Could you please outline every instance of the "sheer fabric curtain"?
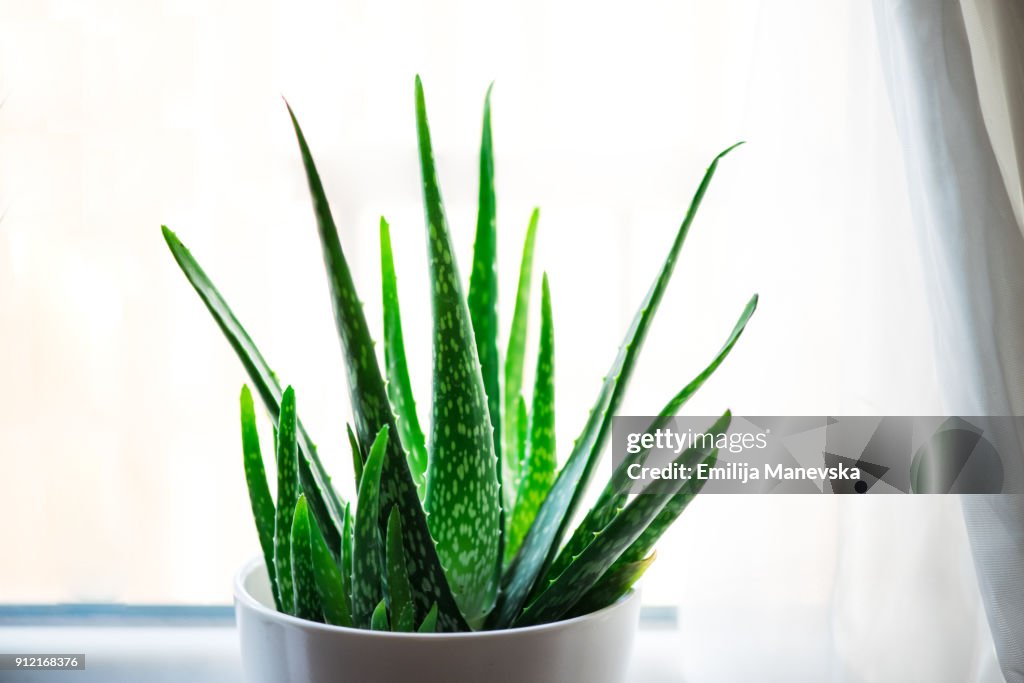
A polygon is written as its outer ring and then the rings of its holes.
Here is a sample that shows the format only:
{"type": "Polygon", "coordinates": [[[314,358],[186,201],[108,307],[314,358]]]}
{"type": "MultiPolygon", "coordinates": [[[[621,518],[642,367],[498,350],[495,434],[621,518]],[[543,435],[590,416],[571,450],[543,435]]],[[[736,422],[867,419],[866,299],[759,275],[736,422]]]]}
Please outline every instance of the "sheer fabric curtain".
{"type": "MultiPolygon", "coordinates": [[[[883,61],[902,147],[922,261],[926,274],[939,369],[947,412],[964,415],[1024,415],[1024,245],[1020,217],[1021,146],[1024,142],[1024,52],[1021,39],[1024,22],[1024,6],[1013,0],[973,0],[969,2],[922,0],[876,0],[875,7],[883,61]]],[[[1011,683],[1024,682],[1024,501],[1024,435],[1011,432],[996,435],[996,447],[1003,453],[1007,488],[1013,495],[964,497],[962,503],[981,595],[1003,676],[1011,683]]],[[[934,571],[947,576],[955,571],[936,554],[934,571]]],[[[977,642],[984,643],[987,634],[983,630],[977,642]]]]}

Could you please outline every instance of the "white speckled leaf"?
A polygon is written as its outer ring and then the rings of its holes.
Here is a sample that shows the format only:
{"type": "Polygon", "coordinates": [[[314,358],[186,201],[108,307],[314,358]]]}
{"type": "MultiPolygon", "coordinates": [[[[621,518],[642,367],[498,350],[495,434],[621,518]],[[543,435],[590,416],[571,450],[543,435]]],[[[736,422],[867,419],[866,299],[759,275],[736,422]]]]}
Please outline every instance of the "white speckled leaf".
{"type": "Polygon", "coordinates": [[[470,317],[451,243],[434,164],[422,86],[418,77],[416,81],[416,111],[426,216],[433,316],[433,388],[432,421],[429,449],[430,460],[425,503],[431,533],[457,604],[470,626],[480,624],[494,604],[497,588],[500,533],[500,508],[497,467],[488,405],[470,317]]]}
{"type": "Polygon", "coordinates": [[[280,419],[278,425],[277,476],[277,497],[274,542],[274,559],[279,593],[285,613],[295,614],[291,560],[291,531],[295,508],[299,495],[295,418],[296,414],[294,391],[289,386],[284,392],[281,403],[280,419]]]}
{"type": "Polygon", "coordinates": [[[314,571],[310,538],[310,523],[307,504],[304,496],[300,496],[296,504],[291,533],[291,559],[295,612],[296,617],[314,621],[322,621],[322,611],[314,571]]]}
{"type": "MultiPolygon", "coordinates": [[[[381,477],[381,510],[389,510],[396,504],[403,517],[403,527],[409,570],[418,614],[425,614],[435,602],[439,607],[439,631],[462,631],[468,628],[454,599],[429,531],[426,519],[397,429],[365,317],[318,172],[304,136],[294,115],[289,108],[312,198],[328,279],[338,332],[346,362],[349,392],[358,440],[365,455],[379,429],[386,426],[395,437],[389,439],[381,477]]],[[[386,531],[387,516],[383,513],[378,521],[382,534],[386,531]]]]}

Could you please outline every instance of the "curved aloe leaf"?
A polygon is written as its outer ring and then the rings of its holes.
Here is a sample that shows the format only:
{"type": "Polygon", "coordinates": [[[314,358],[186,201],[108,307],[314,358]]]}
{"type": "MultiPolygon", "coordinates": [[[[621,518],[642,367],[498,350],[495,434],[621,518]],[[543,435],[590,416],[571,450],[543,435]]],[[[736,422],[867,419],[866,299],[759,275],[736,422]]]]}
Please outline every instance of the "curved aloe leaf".
{"type": "Polygon", "coordinates": [[[436,605],[433,605],[426,615],[417,631],[421,633],[432,633],[436,632],[438,613],[438,609],[436,605]]]}
{"type": "Polygon", "coordinates": [[[402,328],[394,262],[388,222],[381,216],[380,223],[380,241],[384,327],[384,348],[388,379],[387,390],[395,413],[400,440],[408,453],[408,464],[414,481],[422,497],[427,465],[427,452],[424,435],[418,419],[416,404],[413,395],[407,364],[402,328]]]}
{"type": "Polygon", "coordinates": [[[373,611],[371,616],[369,629],[375,631],[388,631],[389,630],[386,602],[382,599],[376,606],[373,611]]]}
{"type": "Polygon", "coordinates": [[[288,386],[282,397],[280,416],[278,425],[277,478],[277,500],[275,521],[274,558],[279,594],[286,612],[294,615],[296,607],[294,602],[291,559],[291,532],[296,504],[299,498],[299,489],[296,446],[296,415],[294,391],[288,386]]]}
{"type": "Polygon", "coordinates": [[[542,310],[539,348],[529,425],[528,453],[525,459],[506,547],[509,561],[514,556],[538,511],[554,480],[557,467],[555,429],[554,362],[554,332],[548,279],[545,273],[542,282],[542,310]]]}
{"type": "MultiPolygon", "coordinates": [[[[349,627],[353,626],[349,602],[350,598],[344,575],[335,561],[318,526],[315,522],[308,524],[311,550],[311,559],[316,588],[325,621],[330,624],[349,627]]],[[[347,558],[343,555],[342,566],[345,566],[347,558]]],[[[349,513],[346,509],[346,520],[349,513]]]]}
{"type": "Polygon", "coordinates": [[[524,359],[528,328],[529,308],[532,284],[532,273],[534,249],[540,209],[535,208],[531,215],[525,238],[521,260],[515,305],[508,344],[506,350],[504,396],[505,417],[504,434],[504,452],[510,455],[503,462],[504,503],[511,510],[515,502],[516,484],[520,477],[521,459],[511,457],[523,451],[520,447],[518,419],[516,405],[522,389],[524,359]]]}
{"type": "Polygon", "coordinates": [[[387,586],[391,612],[391,624],[394,631],[410,632],[414,630],[415,622],[414,606],[412,602],[411,593],[402,538],[401,516],[394,507],[389,517],[386,545],[387,586]]]}
{"type": "MultiPolygon", "coordinates": [[[[279,420],[282,391],[276,377],[254,343],[219,292],[189,251],[169,228],[162,226],[162,234],[176,262],[205,305],[240,360],[261,399],[274,422],[279,420]]],[[[330,478],[321,464],[314,444],[299,421],[297,421],[300,444],[304,457],[299,461],[299,473],[303,490],[333,553],[337,553],[340,547],[340,526],[343,514],[344,503],[332,487],[330,478]]]]}
{"type": "MultiPolygon", "coordinates": [[[[336,323],[346,361],[350,399],[355,419],[356,432],[363,451],[367,452],[379,429],[386,426],[396,435],[397,429],[364,315],[321,181],[304,136],[293,113],[289,107],[312,198],[331,292],[336,323]]],[[[381,479],[381,510],[388,510],[396,504],[403,515],[404,537],[417,610],[424,614],[436,602],[439,607],[439,628],[448,631],[466,630],[467,626],[456,604],[436,551],[400,439],[391,437],[388,442],[381,479]]],[[[386,516],[382,514],[378,522],[383,534],[386,530],[386,516]]]]}
{"type": "Polygon", "coordinates": [[[378,434],[369,451],[359,488],[354,531],[354,558],[352,588],[352,617],[356,625],[364,628],[369,624],[376,604],[382,600],[383,552],[380,541],[379,516],[380,484],[384,458],[389,438],[389,430],[385,425],[378,434]]]}
{"type": "Polygon", "coordinates": [[[497,592],[500,533],[500,509],[498,477],[489,412],[469,313],[455,259],[435,170],[422,85],[416,78],[416,115],[426,215],[433,316],[433,399],[429,470],[425,501],[430,530],[456,600],[469,625],[479,624],[493,606],[497,592]]]}
{"type": "Polygon", "coordinates": [[[304,619],[322,621],[322,613],[315,575],[310,538],[310,524],[307,504],[304,496],[300,496],[297,501],[291,531],[291,554],[292,580],[294,592],[295,616],[304,619]]]}
{"type": "Polygon", "coordinates": [[[255,418],[253,399],[248,386],[243,386],[240,399],[244,469],[252,511],[272,590],[275,605],[278,610],[284,612],[278,591],[274,558],[274,541],[275,511],[266,476],[255,418]]]}
{"type": "Polygon", "coordinates": [[[497,243],[496,234],[496,200],[494,182],[494,169],[490,98],[493,84],[487,90],[485,99],[480,150],[480,167],[478,212],[471,273],[467,301],[472,322],[485,391],[487,395],[489,412],[494,433],[493,439],[496,456],[501,459],[501,399],[499,382],[498,315],[497,243]]]}
{"type": "Polygon", "coordinates": [[[657,553],[653,553],[647,557],[637,561],[613,565],[583,597],[577,602],[567,614],[567,618],[585,615],[611,605],[620,599],[642,576],[654,561],[657,553]]]}
{"type": "MultiPolygon", "coordinates": [[[[587,593],[614,563],[641,535],[665,507],[674,491],[664,494],[650,494],[638,495],[624,508],[618,511],[609,524],[596,535],[580,554],[572,558],[564,571],[546,586],[513,623],[518,627],[554,621],[560,618],[587,593]]],[[[709,455],[711,448],[691,447],[676,458],[675,463],[692,468],[709,455]]],[[[731,419],[731,413],[727,412],[707,432],[716,434],[725,432],[731,419]]],[[[685,482],[677,480],[670,483],[677,492],[685,482]]]]}
{"type": "MultiPolygon", "coordinates": [[[[614,471],[595,504],[577,527],[547,572],[547,578],[552,579],[563,571],[570,558],[579,553],[595,534],[608,523],[617,509],[623,506],[627,497],[628,475],[629,465],[645,460],[648,450],[643,450],[624,459],[614,471]]],[[[716,371],[734,347],[756,309],[758,298],[755,294],[749,301],[723,346],[710,364],[668,402],[646,431],[652,432],[665,426],[716,371]]]]}
{"type": "Polygon", "coordinates": [[[559,473],[519,551],[505,575],[501,599],[489,622],[493,626],[502,627],[512,622],[531,593],[539,576],[543,576],[555,556],[567,526],[573,517],[600,457],[614,415],[630,378],[636,359],[672,274],[679,253],[720,160],[738,145],[734,145],[718,155],[709,166],[698,188],[661,269],[644,299],[608,372],[588,420],[567,461],[559,473]]]}

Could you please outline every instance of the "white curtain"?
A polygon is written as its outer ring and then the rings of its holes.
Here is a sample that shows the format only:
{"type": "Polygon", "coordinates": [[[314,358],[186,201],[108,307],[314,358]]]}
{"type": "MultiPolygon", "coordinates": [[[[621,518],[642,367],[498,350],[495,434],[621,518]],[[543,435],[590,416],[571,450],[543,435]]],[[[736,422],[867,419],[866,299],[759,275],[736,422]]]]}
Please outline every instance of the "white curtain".
{"type": "MultiPolygon", "coordinates": [[[[1021,41],[1024,5],[1014,0],[979,0],[963,3],[952,0],[875,0],[876,20],[884,69],[901,144],[932,317],[938,369],[947,413],[965,415],[1024,415],[1024,242],[1020,221],[1020,172],[1024,139],[1024,51],[1021,41]]],[[[1009,431],[995,435],[997,447],[1003,455],[1007,487],[1015,495],[963,497],[962,506],[982,600],[1003,677],[1010,683],[1024,682],[1024,496],[1023,435],[1009,431]]],[[[909,593],[919,592],[923,584],[947,579],[963,571],[934,545],[926,552],[922,575],[901,585],[909,593]]],[[[949,652],[936,652],[932,660],[972,667],[974,679],[985,677],[984,652],[988,634],[981,632],[968,648],[978,656],[974,663],[949,661],[949,652]]],[[[948,604],[945,615],[958,614],[967,621],[950,627],[965,633],[974,615],[969,601],[948,604]]],[[[921,532],[925,535],[936,526],[931,519],[921,532]]]]}

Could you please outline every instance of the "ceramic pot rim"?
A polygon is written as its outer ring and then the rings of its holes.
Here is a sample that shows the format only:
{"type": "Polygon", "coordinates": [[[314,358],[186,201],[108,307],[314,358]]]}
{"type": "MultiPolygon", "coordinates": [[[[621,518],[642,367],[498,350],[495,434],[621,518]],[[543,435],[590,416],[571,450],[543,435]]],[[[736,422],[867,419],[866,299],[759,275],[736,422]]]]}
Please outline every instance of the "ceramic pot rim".
{"type": "Polygon", "coordinates": [[[633,588],[622,598],[612,605],[582,616],[560,621],[531,626],[499,630],[447,633],[422,633],[375,631],[332,625],[306,620],[279,612],[266,606],[249,592],[245,585],[247,579],[257,570],[263,566],[263,557],[256,557],[243,565],[234,577],[234,596],[237,604],[260,614],[269,619],[300,628],[334,633],[353,638],[435,641],[472,639],[479,640],[512,638],[569,629],[588,622],[597,621],[639,599],[639,591],[633,588]]]}

